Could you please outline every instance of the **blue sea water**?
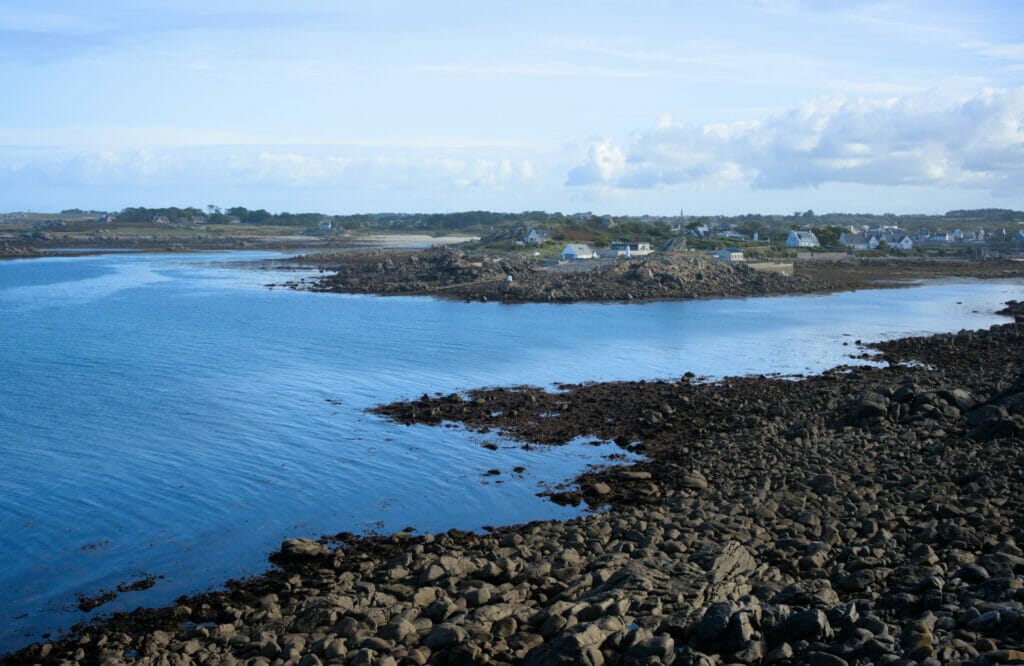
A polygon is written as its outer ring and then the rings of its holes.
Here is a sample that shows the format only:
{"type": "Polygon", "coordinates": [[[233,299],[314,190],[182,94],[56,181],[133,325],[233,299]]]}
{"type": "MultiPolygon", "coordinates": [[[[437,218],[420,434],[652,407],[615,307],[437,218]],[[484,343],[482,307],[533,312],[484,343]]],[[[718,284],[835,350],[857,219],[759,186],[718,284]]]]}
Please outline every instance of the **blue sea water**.
{"type": "Polygon", "coordinates": [[[850,361],[861,341],[987,326],[1008,320],[993,314],[1003,301],[1022,297],[1020,281],[951,281],[903,289],[808,296],[642,304],[500,305],[404,297],[385,298],[271,290],[264,285],[290,278],[250,263],[275,254],[240,252],[223,254],[155,255],[124,254],[0,261],[0,534],[0,651],[26,644],[45,631],[60,630],[95,614],[156,604],[267,568],[266,557],[286,537],[348,532],[464,529],[576,515],[535,496],[541,482],[562,480],[620,450],[610,444],[524,449],[517,443],[446,427],[400,426],[364,412],[374,405],[408,397],[484,386],[666,377],[815,372],[850,361]],[[88,615],[74,609],[76,593],[94,594],[142,573],[163,576],[151,590],[126,593],[88,615]],[[492,467],[502,470],[498,478],[483,476],[492,467]]]}

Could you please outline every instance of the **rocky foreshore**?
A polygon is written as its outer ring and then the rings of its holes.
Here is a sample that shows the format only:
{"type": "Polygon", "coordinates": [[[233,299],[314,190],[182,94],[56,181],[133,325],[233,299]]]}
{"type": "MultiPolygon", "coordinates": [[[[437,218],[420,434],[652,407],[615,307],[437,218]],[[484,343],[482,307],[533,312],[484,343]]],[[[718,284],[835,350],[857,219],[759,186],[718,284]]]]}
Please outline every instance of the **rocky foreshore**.
{"type": "Polygon", "coordinates": [[[630,301],[673,300],[830,292],[844,290],[900,286],[926,277],[1024,277],[1024,263],[1007,260],[860,260],[817,262],[798,262],[794,275],[752,267],[742,262],[725,262],[712,257],[664,253],[626,260],[591,260],[551,267],[527,257],[507,255],[489,256],[452,247],[419,251],[379,251],[312,254],[288,260],[305,266],[316,265],[326,274],[301,288],[324,292],[390,295],[427,295],[470,301],[517,303],[529,302],[630,301]]]}
{"type": "Polygon", "coordinates": [[[35,258],[46,256],[50,256],[55,253],[46,252],[39,250],[32,246],[19,244],[13,244],[5,242],[0,242],[0,259],[35,258]]]}
{"type": "Polygon", "coordinates": [[[288,540],[272,559],[279,568],[255,580],[229,583],[228,590],[180,599],[174,607],[118,615],[55,643],[35,644],[7,657],[3,663],[200,664],[567,664],[598,665],[763,663],[829,665],[1024,662],[1024,444],[1024,326],[1008,323],[988,330],[892,341],[875,347],[895,365],[885,368],[844,368],[805,379],[746,377],[701,384],[686,376],[673,381],[572,385],[552,393],[533,388],[487,389],[382,406],[378,412],[411,423],[458,421],[473,429],[497,429],[526,441],[556,445],[581,435],[611,440],[648,458],[639,464],[590,472],[551,494],[563,501],[585,501],[597,510],[577,519],[499,528],[482,534],[458,533],[288,540]]]}

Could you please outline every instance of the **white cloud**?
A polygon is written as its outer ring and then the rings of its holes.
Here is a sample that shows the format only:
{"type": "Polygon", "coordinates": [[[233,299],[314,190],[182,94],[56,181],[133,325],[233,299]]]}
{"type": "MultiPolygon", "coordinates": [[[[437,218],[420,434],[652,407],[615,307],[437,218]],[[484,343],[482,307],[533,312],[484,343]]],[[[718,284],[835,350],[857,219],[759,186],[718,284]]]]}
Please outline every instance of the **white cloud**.
{"type": "Polygon", "coordinates": [[[635,134],[624,148],[607,139],[592,143],[585,159],[568,173],[568,185],[600,185],[618,188],[649,188],[687,183],[707,184],[725,180],[746,179],[759,188],[790,188],[822,185],[831,182],[877,185],[915,185],[1001,189],[1024,181],[1024,88],[986,90],[968,99],[951,99],[932,92],[883,100],[848,99],[841,96],[821,98],[781,111],[761,121],[698,126],[668,123],[662,117],[654,128],[635,134]]]}
{"type": "Polygon", "coordinates": [[[70,156],[21,150],[0,160],[0,184],[11,187],[26,183],[68,186],[89,185],[130,188],[139,186],[277,188],[289,189],[322,188],[387,190],[420,187],[449,188],[453,187],[497,191],[535,177],[533,165],[528,161],[505,157],[464,159],[419,151],[406,154],[377,154],[354,150],[349,154],[312,154],[289,149],[237,147],[224,148],[123,151],[89,151],[70,156]]]}
{"type": "Polygon", "coordinates": [[[617,179],[624,173],[626,164],[626,157],[622,149],[614,145],[611,139],[606,140],[592,144],[589,149],[588,158],[585,163],[573,169],[569,174],[569,184],[574,185],[600,181],[605,182],[610,182],[617,179]]]}

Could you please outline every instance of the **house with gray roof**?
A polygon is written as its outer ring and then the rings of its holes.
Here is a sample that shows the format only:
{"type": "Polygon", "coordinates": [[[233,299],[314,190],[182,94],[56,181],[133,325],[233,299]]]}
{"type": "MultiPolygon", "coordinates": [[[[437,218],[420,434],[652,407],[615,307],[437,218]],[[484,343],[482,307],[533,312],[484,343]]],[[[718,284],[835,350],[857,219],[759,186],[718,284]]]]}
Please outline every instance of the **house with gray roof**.
{"type": "Polygon", "coordinates": [[[714,253],[714,256],[721,260],[733,262],[744,261],[743,251],[737,248],[724,248],[714,253]]]}
{"type": "Polygon", "coordinates": [[[552,239],[552,235],[550,231],[546,229],[537,229],[531,228],[525,236],[523,242],[527,245],[540,245],[552,239]]]}
{"type": "Polygon", "coordinates": [[[561,257],[563,261],[578,260],[584,260],[596,258],[597,254],[587,244],[581,243],[568,243],[561,253],[561,257]]]}
{"type": "Polygon", "coordinates": [[[815,235],[811,230],[804,231],[792,230],[786,241],[786,247],[819,247],[820,243],[815,235]]]}

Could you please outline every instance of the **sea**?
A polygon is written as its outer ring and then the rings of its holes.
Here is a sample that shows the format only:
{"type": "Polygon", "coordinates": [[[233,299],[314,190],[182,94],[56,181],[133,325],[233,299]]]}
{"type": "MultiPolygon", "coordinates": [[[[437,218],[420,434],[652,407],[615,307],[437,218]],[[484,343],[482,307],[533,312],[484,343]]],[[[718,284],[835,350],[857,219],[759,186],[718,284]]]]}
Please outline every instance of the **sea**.
{"type": "Polygon", "coordinates": [[[628,304],[528,304],[470,303],[432,298],[323,294],[267,286],[312,275],[280,272],[269,252],[166,254],[123,253],[0,261],[0,534],[0,652],[17,648],[107,613],[172,603],[175,598],[266,571],[268,557],[286,538],[355,533],[464,530],[579,515],[579,508],[557,506],[536,493],[623,453],[615,445],[584,438],[561,447],[536,447],[447,424],[440,427],[399,425],[367,412],[373,406],[427,394],[465,391],[476,387],[678,377],[690,371],[707,380],[755,373],[800,376],[844,364],[869,363],[859,342],[985,327],[1010,320],[994,314],[1007,299],[1021,299],[1024,282],[953,280],[923,282],[913,287],[820,295],[628,304]],[[87,614],[77,609],[78,600],[145,577],[156,579],[151,589],[126,592],[87,614]]]}

